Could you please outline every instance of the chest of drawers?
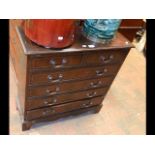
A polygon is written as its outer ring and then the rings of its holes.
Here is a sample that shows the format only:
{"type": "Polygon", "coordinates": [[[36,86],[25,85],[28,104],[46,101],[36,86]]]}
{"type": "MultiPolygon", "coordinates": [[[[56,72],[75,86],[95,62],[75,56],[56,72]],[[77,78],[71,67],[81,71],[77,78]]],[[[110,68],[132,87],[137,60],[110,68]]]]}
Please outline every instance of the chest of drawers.
{"type": "Polygon", "coordinates": [[[26,38],[23,32],[22,28],[18,27],[14,30],[12,26],[10,33],[10,39],[11,41],[10,48],[11,59],[13,63],[17,79],[17,86],[18,90],[17,101],[17,105],[22,121],[22,131],[30,129],[33,124],[37,122],[54,120],[59,118],[82,113],[85,112],[92,111],[96,113],[99,112],[102,106],[102,102],[109,88],[125,59],[129,51],[132,46],[119,32],[111,44],[108,45],[96,44],[86,39],[79,33],[73,45],[68,48],[59,50],[47,49],[37,46],[26,38]]]}

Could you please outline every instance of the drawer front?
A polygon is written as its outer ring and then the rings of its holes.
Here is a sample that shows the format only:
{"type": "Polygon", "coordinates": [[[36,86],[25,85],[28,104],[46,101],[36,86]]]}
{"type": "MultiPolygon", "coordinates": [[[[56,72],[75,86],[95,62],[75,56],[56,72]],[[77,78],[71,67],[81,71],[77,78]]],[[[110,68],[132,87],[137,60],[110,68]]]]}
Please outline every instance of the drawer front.
{"type": "Polygon", "coordinates": [[[68,92],[78,91],[83,90],[89,89],[102,87],[110,85],[113,79],[113,77],[105,77],[101,78],[94,79],[88,80],[86,80],[74,82],[70,82],[54,84],[50,86],[46,86],[34,87],[29,88],[28,95],[29,97],[36,96],[50,96],[56,94],[68,92]]]}
{"type": "Polygon", "coordinates": [[[54,53],[51,57],[51,55],[47,55],[39,57],[32,57],[31,62],[31,68],[34,69],[48,69],[46,68],[50,69],[61,68],[73,66],[80,65],[81,63],[82,58],[82,54],[74,55],[65,55],[67,54],[63,55],[64,54],[58,55],[60,54],[54,55],[54,53]]]}
{"type": "Polygon", "coordinates": [[[84,62],[88,65],[103,65],[108,64],[119,63],[123,63],[121,62],[125,59],[126,55],[126,52],[124,51],[101,51],[97,52],[91,53],[84,55],[84,62]]]}
{"type": "Polygon", "coordinates": [[[51,83],[67,81],[74,80],[81,80],[86,79],[99,77],[103,77],[108,75],[112,75],[116,73],[118,71],[119,67],[119,65],[115,65],[111,66],[97,67],[88,68],[84,68],[74,69],[66,71],[52,72],[38,73],[30,74],[30,79],[29,83],[32,85],[42,84],[51,83]]]}
{"type": "Polygon", "coordinates": [[[101,88],[95,89],[84,91],[72,93],[68,93],[59,95],[54,95],[50,97],[43,98],[39,98],[29,99],[27,102],[27,110],[38,108],[42,107],[55,105],[58,104],[65,103],[78,100],[91,98],[99,96],[104,96],[106,93],[108,89],[108,87],[104,87],[106,88],[101,88]]]}
{"type": "Polygon", "coordinates": [[[100,104],[101,104],[101,103],[103,99],[104,98],[98,97],[96,98],[90,99],[81,101],[71,102],[67,104],[65,104],[49,107],[36,110],[27,111],[26,115],[26,119],[29,120],[38,119],[36,118],[46,117],[48,116],[57,114],[71,111],[82,108],[85,108],[100,104]]]}

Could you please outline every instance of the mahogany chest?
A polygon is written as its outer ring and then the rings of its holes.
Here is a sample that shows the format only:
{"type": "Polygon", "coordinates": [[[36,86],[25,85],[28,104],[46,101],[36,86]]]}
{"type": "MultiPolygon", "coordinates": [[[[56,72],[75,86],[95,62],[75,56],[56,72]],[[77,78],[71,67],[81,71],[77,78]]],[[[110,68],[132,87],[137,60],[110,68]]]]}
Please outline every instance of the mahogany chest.
{"type": "Polygon", "coordinates": [[[17,100],[17,105],[22,121],[22,131],[30,129],[33,124],[37,122],[54,120],[60,118],[85,112],[91,111],[95,113],[99,112],[102,106],[102,102],[106,94],[132,46],[128,40],[119,33],[116,36],[110,45],[96,44],[88,40],[81,35],[80,30],[79,31],[74,44],[70,47],[65,49],[46,49],[33,43],[26,38],[21,27],[17,27],[16,29],[11,28],[10,35],[11,42],[10,49],[11,59],[13,63],[16,74],[18,91],[17,100]]]}

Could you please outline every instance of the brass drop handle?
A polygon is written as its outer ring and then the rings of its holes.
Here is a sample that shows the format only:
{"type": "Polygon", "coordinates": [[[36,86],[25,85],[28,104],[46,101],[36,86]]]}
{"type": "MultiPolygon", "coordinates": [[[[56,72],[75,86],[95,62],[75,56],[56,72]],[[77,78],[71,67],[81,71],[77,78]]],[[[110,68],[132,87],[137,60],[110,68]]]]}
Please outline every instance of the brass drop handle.
{"type": "Polygon", "coordinates": [[[93,97],[98,93],[94,92],[91,92],[93,93],[87,93],[87,96],[89,97],[93,97]]]}
{"type": "Polygon", "coordinates": [[[44,101],[44,105],[48,105],[50,103],[48,101],[44,101]]]}
{"type": "Polygon", "coordinates": [[[47,106],[54,105],[54,103],[49,103],[48,101],[44,101],[44,105],[47,106]]]}
{"type": "Polygon", "coordinates": [[[90,86],[94,88],[99,87],[102,83],[103,82],[99,81],[95,83],[93,82],[90,83],[90,86]]]}
{"type": "Polygon", "coordinates": [[[54,78],[50,75],[47,76],[48,80],[51,81],[51,80],[56,81],[61,81],[63,78],[63,74],[59,74],[58,77],[58,79],[52,79],[54,78]]]}
{"type": "Polygon", "coordinates": [[[108,63],[113,60],[114,56],[115,55],[110,55],[107,59],[106,57],[102,55],[101,57],[100,55],[100,60],[104,63],[108,63]]]}
{"type": "Polygon", "coordinates": [[[63,74],[59,74],[57,79],[55,79],[53,80],[58,82],[62,80],[63,78],[63,74]]]}
{"type": "Polygon", "coordinates": [[[44,116],[50,114],[51,113],[55,113],[55,110],[53,109],[48,109],[42,112],[44,113],[42,113],[44,116]]]}
{"type": "Polygon", "coordinates": [[[47,106],[51,105],[54,105],[57,101],[57,99],[53,99],[53,101],[52,102],[44,101],[44,105],[49,105],[47,106]]]}
{"type": "Polygon", "coordinates": [[[54,91],[47,89],[46,88],[46,92],[49,96],[50,95],[54,94],[60,90],[60,88],[58,87],[56,87],[55,91],[54,91]]]}
{"type": "Polygon", "coordinates": [[[97,70],[96,73],[97,76],[103,76],[108,70],[105,68],[103,71],[97,70]]]}
{"type": "Polygon", "coordinates": [[[90,101],[89,103],[85,103],[84,102],[83,107],[88,107],[92,105],[94,103],[90,101]]]}

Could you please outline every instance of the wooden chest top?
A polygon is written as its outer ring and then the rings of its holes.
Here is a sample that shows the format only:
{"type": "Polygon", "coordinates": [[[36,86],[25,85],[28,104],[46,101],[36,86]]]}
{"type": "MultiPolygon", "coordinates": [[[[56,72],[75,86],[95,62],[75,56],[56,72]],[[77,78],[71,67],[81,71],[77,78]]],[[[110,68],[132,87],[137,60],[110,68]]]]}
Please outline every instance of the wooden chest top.
{"type": "Polygon", "coordinates": [[[117,33],[115,37],[111,43],[106,45],[105,44],[95,43],[85,38],[82,34],[80,28],[78,31],[77,29],[77,34],[75,40],[75,41],[72,46],[69,47],[64,49],[49,49],[39,46],[32,42],[26,37],[22,28],[21,27],[17,27],[17,32],[19,36],[20,40],[24,50],[24,52],[26,55],[41,54],[45,54],[60,53],[64,53],[81,52],[90,51],[103,50],[120,49],[129,49],[133,47],[133,46],[124,36],[119,33],[117,33]]]}

